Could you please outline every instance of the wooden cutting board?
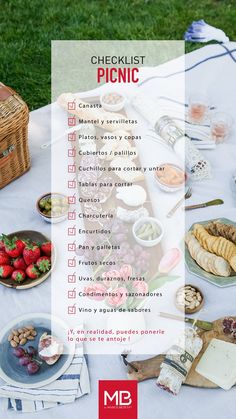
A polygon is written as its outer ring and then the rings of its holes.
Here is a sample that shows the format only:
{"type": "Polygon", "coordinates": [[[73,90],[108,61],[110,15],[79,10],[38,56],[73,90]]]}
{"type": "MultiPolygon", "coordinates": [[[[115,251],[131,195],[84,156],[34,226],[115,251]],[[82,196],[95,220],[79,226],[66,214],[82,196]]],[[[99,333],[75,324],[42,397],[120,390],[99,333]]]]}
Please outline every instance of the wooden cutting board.
{"type": "MultiPolygon", "coordinates": [[[[161,244],[152,247],[146,248],[142,248],[147,251],[150,255],[149,278],[153,277],[156,273],[158,264],[163,254],[161,244]]],[[[128,210],[133,210],[138,208],[136,207],[131,207],[125,204],[123,201],[116,198],[116,187],[114,187],[109,197],[106,202],[102,204],[103,212],[111,212],[113,208],[115,210],[119,206],[128,210]]],[[[148,187],[145,176],[142,180],[133,181],[133,185],[138,185],[142,186],[145,190],[147,194],[146,202],[143,206],[147,209],[150,217],[155,217],[154,210],[149,192],[148,187]]],[[[104,144],[101,139],[101,135],[104,135],[104,129],[96,126],[96,134],[97,138],[96,142],[97,150],[101,149],[104,144]]],[[[91,221],[88,219],[84,219],[84,224],[86,229],[92,229],[96,226],[97,228],[101,227],[101,221],[91,221]]],[[[133,236],[132,231],[132,224],[126,223],[126,225],[129,229],[129,232],[127,236],[128,241],[132,247],[137,244],[133,236]]],[[[91,96],[87,97],[82,97],[82,100],[88,103],[93,104],[100,103],[100,99],[99,96],[91,96]]],[[[101,165],[107,169],[111,161],[101,160],[101,165]]],[[[75,161],[78,168],[81,161],[81,156],[77,154],[75,161]]],[[[138,155],[134,160],[137,166],[142,166],[138,155]]],[[[113,174],[114,180],[117,181],[124,182],[119,176],[113,174]]],[[[131,146],[136,147],[138,152],[138,147],[134,141],[128,140],[131,146]]],[[[127,118],[127,114],[124,109],[118,112],[123,115],[127,118]]],[[[105,171],[105,177],[110,176],[109,172],[105,171]]],[[[81,206],[84,213],[84,204],[81,202],[81,206]]],[[[79,196],[82,197],[80,187],[79,190],[79,196]]],[[[104,177],[101,174],[100,181],[104,177]]],[[[133,132],[127,129],[129,133],[133,132]]],[[[119,130],[119,126],[117,126],[117,130],[119,130]]],[[[80,174],[78,172],[78,179],[80,174]]],[[[95,268],[96,272],[98,270],[95,268]]]]}
{"type": "MultiPolygon", "coordinates": [[[[195,371],[195,369],[201,357],[205,351],[208,345],[213,338],[215,338],[232,343],[236,343],[236,339],[228,336],[223,333],[222,325],[223,317],[213,322],[214,327],[211,331],[207,331],[199,330],[198,334],[203,340],[203,347],[200,353],[194,362],[185,383],[184,384],[186,385],[203,388],[218,388],[218,386],[200,375],[195,371]]],[[[139,372],[135,372],[132,368],[129,367],[128,374],[128,378],[131,379],[141,381],[152,378],[158,378],[160,371],[160,366],[164,359],[165,355],[159,355],[152,358],[140,361],[130,362],[139,372]]],[[[232,317],[236,322],[236,317],[229,316],[232,317]]]]}

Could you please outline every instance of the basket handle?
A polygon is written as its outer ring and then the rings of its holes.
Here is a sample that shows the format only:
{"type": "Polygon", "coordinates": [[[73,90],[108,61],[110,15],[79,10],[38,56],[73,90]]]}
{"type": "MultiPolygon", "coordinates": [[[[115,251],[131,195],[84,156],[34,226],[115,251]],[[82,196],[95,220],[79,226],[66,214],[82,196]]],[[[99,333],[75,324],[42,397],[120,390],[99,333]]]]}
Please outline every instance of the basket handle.
{"type": "Polygon", "coordinates": [[[4,85],[1,85],[0,83],[0,100],[3,101],[7,99],[9,97],[15,94],[17,93],[12,89],[11,88],[4,85]]]}

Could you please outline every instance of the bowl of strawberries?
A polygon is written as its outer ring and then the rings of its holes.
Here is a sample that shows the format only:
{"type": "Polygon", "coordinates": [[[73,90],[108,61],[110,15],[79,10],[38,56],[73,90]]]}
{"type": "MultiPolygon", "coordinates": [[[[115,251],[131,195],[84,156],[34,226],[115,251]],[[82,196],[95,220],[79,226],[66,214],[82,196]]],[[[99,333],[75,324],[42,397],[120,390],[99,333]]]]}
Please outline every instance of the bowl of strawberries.
{"type": "Polygon", "coordinates": [[[19,289],[27,289],[38,285],[47,279],[51,273],[55,262],[55,250],[50,240],[43,234],[36,231],[26,230],[12,233],[7,235],[3,234],[0,237],[0,284],[9,287],[19,289]]]}

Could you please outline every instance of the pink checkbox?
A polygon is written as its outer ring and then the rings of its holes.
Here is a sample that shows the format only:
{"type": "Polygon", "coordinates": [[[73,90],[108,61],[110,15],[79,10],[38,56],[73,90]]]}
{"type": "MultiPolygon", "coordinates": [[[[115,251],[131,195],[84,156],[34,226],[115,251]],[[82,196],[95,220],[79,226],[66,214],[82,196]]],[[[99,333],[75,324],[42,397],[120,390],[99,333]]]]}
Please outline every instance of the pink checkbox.
{"type": "Polygon", "coordinates": [[[68,236],[75,236],[76,234],[76,227],[75,226],[73,227],[69,227],[68,230],[68,236]]]}
{"type": "Polygon", "coordinates": [[[68,276],[68,283],[76,283],[76,274],[74,273],[69,275],[68,276]]]}
{"type": "Polygon", "coordinates": [[[69,133],[68,136],[68,141],[75,141],[76,139],[76,132],[71,132],[73,133],[69,133]]]}
{"type": "Polygon", "coordinates": [[[75,251],[76,250],[76,246],[75,242],[73,243],[68,243],[68,251],[75,251]]]}
{"type": "Polygon", "coordinates": [[[68,259],[68,267],[76,267],[76,259],[74,258],[72,259],[68,259]]]}
{"type": "Polygon", "coordinates": [[[76,212],[75,211],[71,211],[69,212],[68,213],[68,220],[75,220],[76,218],[76,212]]]}
{"type": "Polygon", "coordinates": [[[68,173],[75,173],[76,171],[76,165],[74,164],[72,165],[68,165],[68,173]]]}
{"type": "Polygon", "coordinates": [[[76,149],[74,148],[70,149],[68,149],[68,157],[75,157],[76,155],[76,149]]]}
{"type": "Polygon", "coordinates": [[[68,117],[68,126],[70,126],[71,127],[76,125],[76,117],[68,117]]]}
{"type": "Polygon", "coordinates": [[[68,306],[68,314],[71,315],[75,315],[76,313],[76,306],[74,305],[72,306],[68,306]]]}
{"type": "Polygon", "coordinates": [[[76,204],[76,197],[74,194],[73,196],[69,196],[68,199],[68,204],[76,204]]]}
{"type": "Polygon", "coordinates": [[[69,181],[68,182],[68,188],[71,189],[75,189],[76,187],[76,180],[71,180],[69,181]]]}
{"type": "Polygon", "coordinates": [[[76,102],[74,101],[70,102],[68,102],[68,110],[75,110],[76,108],[76,102]]]}
{"type": "Polygon", "coordinates": [[[69,290],[68,293],[68,298],[71,299],[75,299],[76,297],[76,291],[74,288],[73,290],[69,290]]]}

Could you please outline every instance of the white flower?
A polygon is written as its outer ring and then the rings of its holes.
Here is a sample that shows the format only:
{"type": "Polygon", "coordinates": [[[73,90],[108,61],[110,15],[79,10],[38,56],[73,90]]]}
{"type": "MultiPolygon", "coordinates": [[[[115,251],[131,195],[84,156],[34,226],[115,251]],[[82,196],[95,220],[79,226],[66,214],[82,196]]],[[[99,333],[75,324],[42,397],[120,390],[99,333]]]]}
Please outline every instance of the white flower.
{"type": "Polygon", "coordinates": [[[193,21],[191,25],[190,25],[185,33],[184,38],[187,41],[196,42],[200,42],[204,43],[213,40],[215,40],[222,43],[229,42],[229,39],[223,31],[208,24],[203,20],[202,19],[198,21],[193,21]]]}

